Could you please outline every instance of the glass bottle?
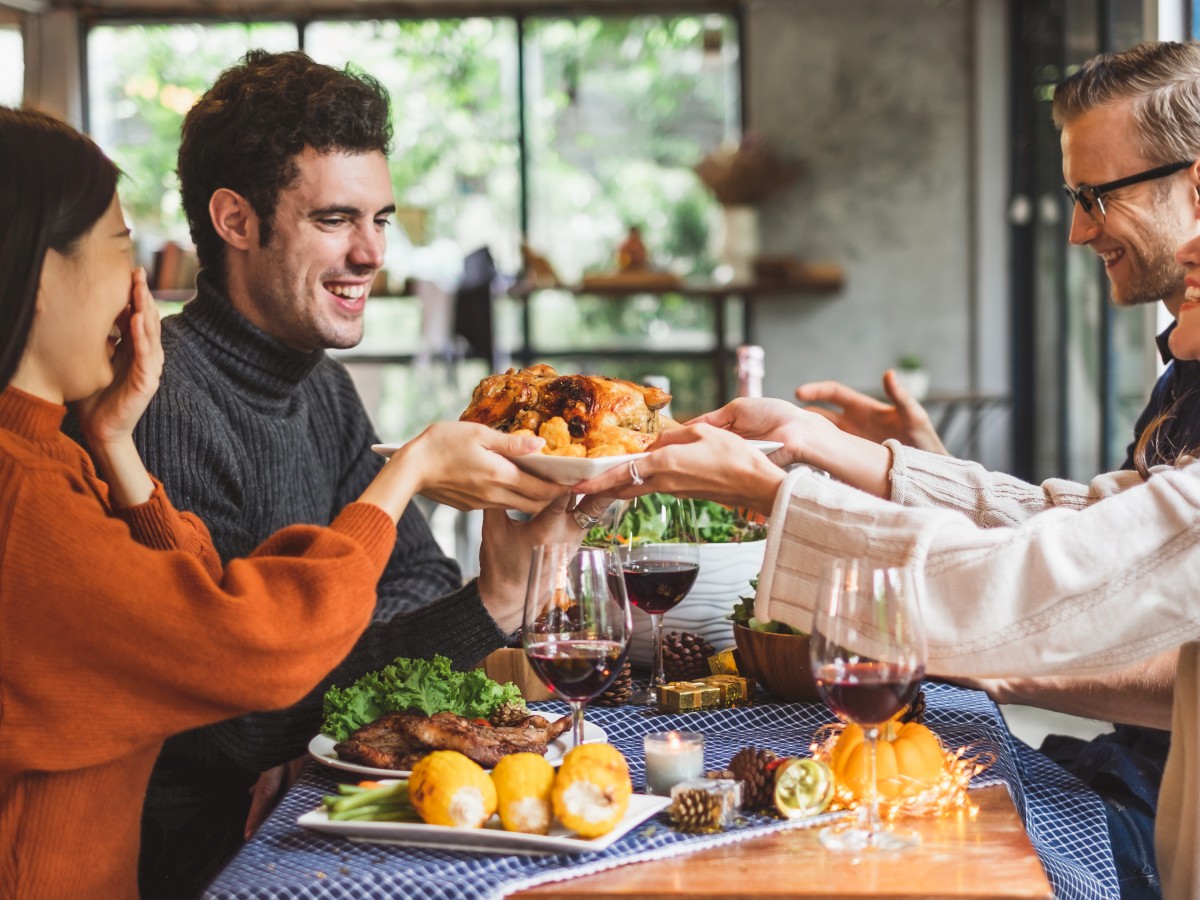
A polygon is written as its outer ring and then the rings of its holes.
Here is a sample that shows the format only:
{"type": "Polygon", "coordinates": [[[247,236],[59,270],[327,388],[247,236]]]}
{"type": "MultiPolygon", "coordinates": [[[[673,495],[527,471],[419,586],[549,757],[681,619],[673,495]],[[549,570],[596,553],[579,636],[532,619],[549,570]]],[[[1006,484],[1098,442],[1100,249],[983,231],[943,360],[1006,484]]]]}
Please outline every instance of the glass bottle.
{"type": "Polygon", "coordinates": [[[764,349],[757,345],[742,345],[737,348],[737,376],[738,382],[737,397],[762,397],[762,383],[765,372],[764,355],[764,349]]]}

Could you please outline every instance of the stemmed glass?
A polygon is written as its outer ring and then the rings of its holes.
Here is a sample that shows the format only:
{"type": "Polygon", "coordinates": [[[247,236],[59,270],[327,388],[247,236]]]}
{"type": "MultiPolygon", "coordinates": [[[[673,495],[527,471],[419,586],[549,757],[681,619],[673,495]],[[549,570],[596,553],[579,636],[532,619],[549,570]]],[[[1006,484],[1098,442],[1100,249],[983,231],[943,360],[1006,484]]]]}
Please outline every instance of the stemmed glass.
{"type": "Polygon", "coordinates": [[[875,566],[860,560],[835,560],[828,566],[823,579],[810,640],[812,666],[818,690],[834,713],[844,722],[858,724],[863,729],[868,755],[866,795],[857,820],[824,828],[819,837],[827,847],[838,850],[899,849],[919,842],[916,832],[898,830],[879,821],[876,776],[876,744],[880,727],[907,708],[917,695],[924,672],[926,644],[912,569],[875,566]]]}
{"type": "Polygon", "coordinates": [[[526,655],[542,682],[571,706],[573,739],[576,746],[584,743],[584,704],[608,688],[620,672],[627,657],[632,626],[630,610],[620,570],[620,561],[612,551],[601,548],[577,548],[568,544],[548,544],[534,548],[525,604],[522,639],[526,655]]]}
{"type": "Polygon", "coordinates": [[[620,556],[626,589],[631,603],[650,616],[654,667],[647,688],[634,694],[628,702],[639,705],[655,705],[659,690],[666,682],[663,664],[663,616],[683,600],[695,583],[699,569],[699,550],[693,505],[691,501],[660,493],[653,493],[634,498],[618,517],[614,532],[615,546],[620,556]]]}

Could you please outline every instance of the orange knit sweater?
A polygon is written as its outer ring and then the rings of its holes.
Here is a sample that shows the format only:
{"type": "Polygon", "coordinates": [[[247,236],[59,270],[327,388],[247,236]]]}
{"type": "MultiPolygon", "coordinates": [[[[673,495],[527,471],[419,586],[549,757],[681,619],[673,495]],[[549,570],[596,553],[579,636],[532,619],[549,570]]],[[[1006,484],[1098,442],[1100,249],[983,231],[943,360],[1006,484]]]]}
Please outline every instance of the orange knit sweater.
{"type": "Polygon", "coordinates": [[[378,507],[353,503],[327,528],[295,525],[272,536],[247,559],[232,561],[223,571],[202,522],[173,508],[158,485],[149,502],[127,510],[111,509],[105,488],[82,449],[59,432],[65,409],[10,387],[0,394],[0,898],[135,898],[140,813],[146,783],[162,739],[174,733],[249,711],[281,707],[297,701],[346,655],[372,615],[376,586],[396,535],[390,518],[378,507]]]}

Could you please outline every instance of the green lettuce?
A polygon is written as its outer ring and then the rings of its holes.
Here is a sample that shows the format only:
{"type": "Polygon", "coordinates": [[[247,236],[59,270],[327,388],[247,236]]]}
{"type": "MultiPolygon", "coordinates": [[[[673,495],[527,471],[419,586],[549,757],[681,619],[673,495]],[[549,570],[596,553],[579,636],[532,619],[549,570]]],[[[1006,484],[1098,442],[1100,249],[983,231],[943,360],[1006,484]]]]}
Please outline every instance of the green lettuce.
{"type": "Polygon", "coordinates": [[[502,685],[487,677],[482,668],[464,672],[454,671],[448,658],[438,655],[431,660],[400,657],[378,671],[366,674],[346,688],[330,687],[324,696],[322,731],[340,741],[345,740],[352,731],[373,721],[387,711],[418,710],[430,715],[437,712],[448,711],[470,718],[485,718],[498,706],[507,702],[524,703],[518,687],[510,682],[502,685]]]}

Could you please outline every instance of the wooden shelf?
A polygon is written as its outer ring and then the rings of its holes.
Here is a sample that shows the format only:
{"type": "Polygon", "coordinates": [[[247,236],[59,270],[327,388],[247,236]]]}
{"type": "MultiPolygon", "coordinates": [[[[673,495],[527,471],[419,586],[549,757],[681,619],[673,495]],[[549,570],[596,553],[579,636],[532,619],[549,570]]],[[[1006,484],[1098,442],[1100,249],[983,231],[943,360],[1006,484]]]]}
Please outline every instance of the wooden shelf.
{"type": "Polygon", "coordinates": [[[717,386],[717,396],[712,399],[718,407],[732,398],[732,370],[736,352],[726,328],[727,308],[731,300],[740,301],[742,333],[739,343],[754,343],[753,304],[759,299],[826,295],[838,291],[843,286],[843,273],[840,267],[830,264],[789,265],[789,279],[720,283],[709,281],[683,280],[673,283],[657,275],[651,279],[641,279],[634,273],[576,285],[517,285],[508,293],[521,304],[521,342],[511,355],[518,362],[526,366],[537,359],[572,356],[622,359],[633,358],[705,358],[710,359],[717,386]],[[533,345],[529,306],[535,294],[555,291],[568,293],[578,296],[605,297],[620,300],[627,297],[672,295],[707,300],[713,304],[713,348],[700,350],[628,348],[544,350],[533,345]]]}

